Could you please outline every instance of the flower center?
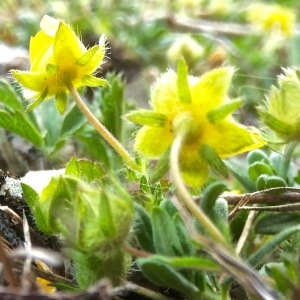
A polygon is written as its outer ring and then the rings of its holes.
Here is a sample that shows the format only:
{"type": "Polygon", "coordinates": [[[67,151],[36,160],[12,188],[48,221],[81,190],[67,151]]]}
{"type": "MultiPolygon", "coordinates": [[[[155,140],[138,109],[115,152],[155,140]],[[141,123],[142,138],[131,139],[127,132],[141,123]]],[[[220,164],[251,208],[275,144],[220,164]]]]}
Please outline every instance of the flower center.
{"type": "Polygon", "coordinates": [[[186,112],[179,113],[174,119],[172,123],[173,131],[176,136],[181,136],[184,138],[185,142],[191,142],[195,140],[195,139],[199,139],[199,135],[202,133],[200,131],[201,127],[198,119],[197,121],[190,111],[184,111],[186,112]]]}

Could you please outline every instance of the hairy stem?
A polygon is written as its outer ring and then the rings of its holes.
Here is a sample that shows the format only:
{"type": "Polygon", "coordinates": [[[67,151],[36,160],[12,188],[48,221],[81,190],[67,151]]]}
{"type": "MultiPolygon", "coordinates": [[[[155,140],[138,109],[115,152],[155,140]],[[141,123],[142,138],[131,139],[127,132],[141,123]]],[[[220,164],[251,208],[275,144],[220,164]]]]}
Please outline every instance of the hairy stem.
{"type": "Polygon", "coordinates": [[[100,134],[108,143],[122,158],[127,165],[133,169],[138,170],[139,170],[139,168],[137,164],[136,164],[134,160],[127,151],[122,145],[107,129],[93,114],[89,109],[80,96],[75,88],[71,85],[70,84],[69,89],[71,94],[82,112],[87,118],[89,121],[100,134]]]}
{"type": "Polygon", "coordinates": [[[180,151],[183,139],[179,135],[174,141],[171,149],[170,160],[170,169],[173,180],[177,190],[178,195],[180,199],[188,210],[197,220],[201,224],[205,230],[215,242],[228,248],[228,244],[220,232],[206,215],[196,203],[188,191],[184,183],[180,174],[179,159],[180,151]]]}

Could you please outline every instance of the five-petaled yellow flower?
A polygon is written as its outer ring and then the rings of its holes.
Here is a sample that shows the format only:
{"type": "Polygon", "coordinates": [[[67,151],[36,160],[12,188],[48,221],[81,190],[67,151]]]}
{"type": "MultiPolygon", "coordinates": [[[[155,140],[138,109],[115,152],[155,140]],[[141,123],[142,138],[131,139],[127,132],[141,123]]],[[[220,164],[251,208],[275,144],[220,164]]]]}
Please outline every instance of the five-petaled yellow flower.
{"type": "Polygon", "coordinates": [[[296,19],[296,15],[291,9],[275,4],[255,3],[248,8],[247,15],[247,19],[254,25],[258,27],[262,31],[268,34],[271,32],[275,32],[279,33],[283,37],[288,37],[293,35],[295,27],[296,19]]]}
{"type": "Polygon", "coordinates": [[[225,158],[263,146],[264,144],[257,134],[234,121],[231,114],[241,104],[241,100],[231,101],[226,97],[234,71],[232,67],[214,69],[200,77],[186,76],[186,90],[183,83],[178,78],[179,74],[171,70],[160,77],[152,89],[151,102],[154,111],[146,110],[133,112],[128,115],[128,119],[144,126],[138,131],[135,142],[135,148],[140,155],[152,159],[157,159],[169,149],[178,134],[178,128],[184,128],[186,137],[183,141],[179,160],[181,172],[184,180],[188,185],[195,187],[201,186],[207,178],[210,164],[203,153],[203,147],[211,149],[220,158],[225,158]]]}
{"type": "Polygon", "coordinates": [[[12,70],[12,74],[24,88],[24,96],[34,101],[28,108],[33,108],[45,99],[55,96],[56,102],[59,112],[63,113],[66,107],[67,100],[66,95],[69,91],[70,85],[76,89],[83,86],[99,86],[107,84],[105,80],[96,77],[92,75],[100,65],[104,57],[106,42],[104,36],[100,37],[99,44],[89,49],[86,48],[70,27],[63,22],[48,16],[44,16],[40,24],[41,29],[30,41],[30,59],[31,67],[29,71],[12,70]]]}

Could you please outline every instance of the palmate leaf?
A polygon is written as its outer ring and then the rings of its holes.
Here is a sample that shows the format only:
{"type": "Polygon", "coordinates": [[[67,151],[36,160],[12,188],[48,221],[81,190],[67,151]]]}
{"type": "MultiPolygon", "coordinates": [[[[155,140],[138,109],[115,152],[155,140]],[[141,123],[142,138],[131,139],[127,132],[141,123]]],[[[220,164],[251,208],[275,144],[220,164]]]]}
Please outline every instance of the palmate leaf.
{"type": "Polygon", "coordinates": [[[24,138],[36,146],[39,147],[43,146],[44,142],[43,138],[40,132],[39,132],[22,112],[18,110],[14,111],[14,113],[8,112],[9,111],[0,110],[0,127],[1,127],[18,135],[24,138]]]}

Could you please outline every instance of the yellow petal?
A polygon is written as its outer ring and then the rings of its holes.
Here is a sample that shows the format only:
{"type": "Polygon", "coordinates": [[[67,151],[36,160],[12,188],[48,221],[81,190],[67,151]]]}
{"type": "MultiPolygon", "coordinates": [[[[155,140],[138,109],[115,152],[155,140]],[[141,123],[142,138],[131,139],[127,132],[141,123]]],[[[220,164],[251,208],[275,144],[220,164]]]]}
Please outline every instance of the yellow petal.
{"type": "Polygon", "coordinates": [[[77,60],[85,53],[86,49],[82,43],[77,37],[72,29],[64,23],[60,22],[57,32],[54,39],[53,51],[55,60],[57,65],[58,65],[62,68],[67,68],[74,65],[77,60]]]}
{"type": "Polygon", "coordinates": [[[213,70],[203,75],[198,81],[191,89],[192,100],[193,104],[196,104],[203,113],[208,112],[212,110],[225,103],[227,95],[230,85],[234,71],[234,68],[230,67],[226,67],[213,70]]]}
{"type": "Polygon", "coordinates": [[[30,43],[30,53],[31,71],[37,71],[46,66],[46,64],[50,63],[54,63],[53,54],[53,50],[52,46],[53,42],[53,37],[48,36],[44,32],[40,31],[35,36],[31,38],[30,43]]]}
{"type": "Polygon", "coordinates": [[[40,27],[44,33],[45,33],[49,36],[54,37],[57,31],[59,26],[59,22],[58,20],[47,15],[45,15],[42,19],[40,23],[40,27]]]}
{"type": "Polygon", "coordinates": [[[200,157],[198,150],[187,146],[183,146],[181,151],[180,160],[180,170],[184,181],[188,185],[192,187],[197,188],[204,184],[207,179],[209,171],[209,167],[206,161],[200,157]]]}
{"type": "Polygon", "coordinates": [[[161,76],[156,82],[151,92],[151,104],[156,112],[166,114],[170,114],[172,109],[176,103],[180,103],[177,93],[177,77],[176,73],[172,70],[171,70],[161,76]]]}
{"type": "Polygon", "coordinates": [[[135,142],[135,148],[137,152],[144,156],[148,158],[157,158],[167,150],[170,146],[172,142],[173,136],[169,129],[165,127],[163,128],[143,126],[137,134],[135,142]]]}
{"type": "Polygon", "coordinates": [[[48,76],[46,71],[44,72],[31,72],[15,70],[10,71],[12,74],[18,81],[22,86],[30,90],[37,91],[35,92],[40,92],[44,91],[46,87],[44,78],[48,76]]]}
{"type": "Polygon", "coordinates": [[[204,133],[202,137],[202,142],[209,145],[210,147],[214,149],[221,158],[224,158],[242,153],[265,146],[263,140],[256,134],[248,129],[244,126],[231,121],[226,120],[219,123],[212,125],[207,125],[204,133]]]}

